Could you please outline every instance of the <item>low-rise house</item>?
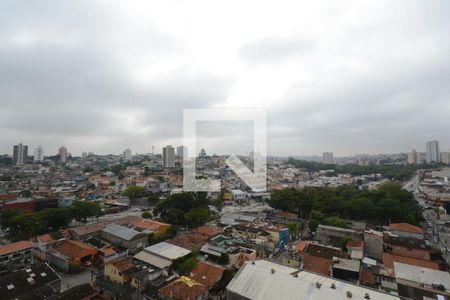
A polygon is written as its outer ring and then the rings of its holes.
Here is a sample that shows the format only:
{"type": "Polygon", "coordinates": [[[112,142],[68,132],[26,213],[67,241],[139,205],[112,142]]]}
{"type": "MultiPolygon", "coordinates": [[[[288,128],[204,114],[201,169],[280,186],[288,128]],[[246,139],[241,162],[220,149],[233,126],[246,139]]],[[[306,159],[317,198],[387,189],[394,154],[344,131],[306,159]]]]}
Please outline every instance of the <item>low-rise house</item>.
{"type": "Polygon", "coordinates": [[[426,260],[430,260],[430,246],[422,239],[410,238],[393,235],[389,232],[385,232],[383,236],[383,242],[384,252],[402,256],[417,258],[426,260]]]}
{"type": "Polygon", "coordinates": [[[162,242],[148,247],[143,250],[135,255],[134,258],[143,262],[161,269],[168,268],[172,264],[174,260],[184,257],[192,252],[187,249],[165,242],[162,242]]]}
{"type": "Polygon", "coordinates": [[[139,290],[144,289],[146,284],[151,280],[153,280],[158,277],[163,273],[161,269],[152,267],[147,265],[140,262],[133,261],[125,257],[124,257],[117,260],[106,263],[104,267],[104,274],[106,278],[118,284],[123,285],[128,285],[134,288],[139,290]]]}
{"type": "Polygon", "coordinates": [[[141,231],[148,234],[153,233],[157,238],[165,235],[169,229],[170,229],[171,225],[153,220],[136,217],[136,218],[131,219],[128,223],[128,227],[129,226],[139,231],[141,231]]]}
{"type": "Polygon", "coordinates": [[[256,250],[244,247],[234,247],[230,249],[229,248],[229,252],[230,262],[232,266],[239,269],[245,262],[249,261],[253,261],[257,259],[258,258],[256,250]]]}
{"type": "Polygon", "coordinates": [[[95,237],[89,237],[82,241],[98,251],[97,254],[100,263],[104,264],[108,262],[112,261],[125,256],[128,254],[128,250],[123,248],[118,247],[114,247],[105,241],[95,237]]]}
{"type": "Polygon", "coordinates": [[[364,247],[364,242],[361,240],[355,240],[353,241],[348,241],[346,245],[346,248],[350,258],[355,259],[361,260],[363,259],[364,247]]]}
{"type": "Polygon", "coordinates": [[[334,246],[335,247],[342,247],[342,243],[345,239],[354,240],[361,240],[363,235],[359,232],[352,229],[342,228],[324,225],[320,224],[317,229],[317,231],[315,239],[319,241],[321,244],[334,246]]]}
{"type": "Polygon", "coordinates": [[[33,250],[31,242],[27,241],[18,241],[20,242],[11,243],[0,247],[0,273],[8,272],[33,264],[33,250]]]}
{"type": "Polygon", "coordinates": [[[80,241],[74,240],[65,240],[60,242],[53,247],[53,251],[49,252],[48,256],[48,260],[56,265],[61,268],[67,270],[72,266],[78,266],[82,264],[91,264],[96,256],[98,251],[94,248],[80,241]]]}
{"type": "Polygon", "coordinates": [[[380,261],[382,260],[383,250],[383,234],[384,233],[373,230],[368,230],[364,231],[364,256],[372,258],[380,261]]]}
{"type": "Polygon", "coordinates": [[[203,299],[207,298],[207,293],[208,289],[205,285],[198,282],[186,276],[182,276],[166,285],[166,286],[162,287],[159,291],[160,296],[164,299],[174,299],[178,300],[195,299],[203,299]]]}
{"type": "Polygon", "coordinates": [[[35,257],[42,261],[47,261],[47,255],[48,251],[52,248],[52,246],[61,241],[69,238],[70,234],[65,230],[61,230],[59,231],[45,234],[37,236],[31,239],[31,242],[33,246],[33,253],[35,257]]]}
{"type": "Polygon", "coordinates": [[[424,237],[424,231],[422,228],[406,223],[390,223],[389,228],[390,232],[394,235],[402,237],[409,238],[423,239],[424,237]]]}
{"type": "Polygon", "coordinates": [[[334,257],[333,262],[331,269],[332,269],[332,277],[340,279],[347,281],[356,283],[358,282],[361,265],[361,261],[357,260],[334,257]]]}
{"type": "Polygon", "coordinates": [[[115,224],[107,224],[101,233],[101,237],[106,240],[116,245],[126,248],[130,254],[136,253],[145,248],[148,244],[148,235],[146,234],[127,227],[115,224]]]}
{"type": "Polygon", "coordinates": [[[300,270],[264,260],[258,260],[258,261],[246,263],[227,286],[226,300],[251,300],[256,299],[260,300],[283,299],[348,299],[365,300],[369,299],[386,300],[390,300],[399,299],[399,297],[363,287],[333,278],[305,271],[300,270]]]}
{"type": "Polygon", "coordinates": [[[48,300],[109,300],[110,298],[105,294],[95,289],[90,284],[86,284],[78,285],[64,291],[64,292],[50,296],[51,297],[45,298],[48,300]]]}
{"type": "Polygon", "coordinates": [[[326,276],[330,276],[331,272],[331,267],[333,262],[333,258],[336,257],[344,258],[345,254],[338,248],[327,246],[322,245],[315,243],[307,241],[303,241],[295,246],[296,250],[301,262],[300,267],[302,269],[321,274],[326,276]]]}
{"type": "Polygon", "coordinates": [[[61,286],[61,280],[58,274],[47,264],[40,264],[38,265],[34,265],[18,271],[5,274],[0,277],[0,299],[46,299],[60,292],[61,286]]]}
{"type": "Polygon", "coordinates": [[[450,276],[448,272],[441,271],[394,262],[394,266],[399,295],[411,299],[423,300],[426,297],[433,299],[448,299],[450,296],[450,276]]]}

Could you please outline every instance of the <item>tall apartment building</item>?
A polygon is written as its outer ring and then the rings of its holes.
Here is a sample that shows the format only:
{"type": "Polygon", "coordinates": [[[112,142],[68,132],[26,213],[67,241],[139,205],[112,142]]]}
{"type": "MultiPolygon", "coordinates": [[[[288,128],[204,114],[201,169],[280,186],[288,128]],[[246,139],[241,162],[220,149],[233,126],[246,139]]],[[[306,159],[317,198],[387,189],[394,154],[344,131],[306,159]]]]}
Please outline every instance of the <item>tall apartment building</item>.
{"type": "Polygon", "coordinates": [[[407,158],[408,164],[420,164],[421,162],[421,157],[420,153],[413,149],[412,151],[408,153],[408,160],[407,158]]]}
{"type": "Polygon", "coordinates": [[[436,162],[440,162],[440,158],[439,143],[438,141],[430,141],[426,143],[426,159],[428,163],[436,162]]]}
{"type": "Polygon", "coordinates": [[[39,145],[34,149],[34,158],[33,156],[34,162],[43,162],[44,160],[44,150],[43,146],[39,145]]]}
{"type": "Polygon", "coordinates": [[[13,150],[13,161],[15,165],[22,165],[26,162],[28,155],[28,146],[24,145],[21,143],[17,144],[19,145],[14,145],[13,150]]]}
{"type": "Polygon", "coordinates": [[[176,155],[180,157],[184,157],[184,155],[188,156],[187,149],[188,148],[182,145],[180,146],[178,146],[176,150],[176,155]]]}
{"type": "Polygon", "coordinates": [[[60,156],[60,160],[63,164],[64,163],[67,161],[68,151],[67,153],[67,148],[65,146],[61,146],[59,149],[58,154],[60,156]]]}
{"type": "Polygon", "coordinates": [[[332,152],[324,152],[323,155],[323,163],[328,164],[334,164],[334,156],[332,152]]]}
{"type": "Polygon", "coordinates": [[[163,147],[163,167],[166,168],[174,168],[175,150],[171,145],[167,145],[166,147],[163,147]]]}
{"type": "Polygon", "coordinates": [[[126,149],[125,151],[124,149],[123,156],[124,160],[127,161],[131,161],[132,159],[132,153],[131,149],[126,149]]]}

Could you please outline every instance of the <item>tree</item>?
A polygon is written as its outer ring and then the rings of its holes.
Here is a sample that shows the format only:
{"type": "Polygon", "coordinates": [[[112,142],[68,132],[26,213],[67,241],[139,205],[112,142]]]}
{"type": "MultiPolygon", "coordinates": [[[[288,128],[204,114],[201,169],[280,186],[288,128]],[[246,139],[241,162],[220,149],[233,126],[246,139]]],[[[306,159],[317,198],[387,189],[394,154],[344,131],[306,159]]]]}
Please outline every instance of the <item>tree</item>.
{"type": "Polygon", "coordinates": [[[3,229],[5,229],[11,226],[11,220],[15,217],[23,214],[24,212],[23,210],[19,209],[11,209],[9,210],[2,210],[1,213],[1,225],[3,229]]]}
{"type": "Polygon", "coordinates": [[[298,232],[298,227],[296,223],[289,223],[287,226],[291,235],[296,235],[298,232]]]}
{"type": "Polygon", "coordinates": [[[336,227],[345,228],[350,228],[350,226],[343,220],[337,217],[329,217],[325,219],[323,223],[325,225],[336,227]]]}
{"type": "Polygon", "coordinates": [[[153,216],[151,212],[147,211],[146,211],[142,213],[141,217],[146,219],[150,219],[154,217],[153,216]]]}
{"type": "Polygon", "coordinates": [[[127,197],[131,200],[135,200],[141,198],[145,196],[145,190],[143,187],[135,186],[131,186],[127,188],[122,194],[127,197]]]}
{"type": "Polygon", "coordinates": [[[190,257],[186,259],[177,266],[176,269],[180,274],[184,275],[188,274],[197,266],[197,262],[195,258],[194,257],[190,257]]]}
{"type": "Polygon", "coordinates": [[[192,209],[187,213],[185,217],[186,223],[189,227],[196,227],[204,224],[208,221],[209,217],[209,210],[205,208],[196,208],[192,209]]]}
{"type": "Polygon", "coordinates": [[[30,198],[32,196],[32,192],[29,190],[22,190],[19,194],[19,196],[26,198],[30,198]]]}
{"type": "Polygon", "coordinates": [[[318,225],[323,223],[325,219],[325,215],[321,212],[319,211],[313,210],[310,215],[309,218],[309,227],[311,231],[315,231],[318,225]]]}
{"type": "Polygon", "coordinates": [[[99,216],[102,214],[100,205],[96,202],[88,201],[78,201],[74,202],[71,208],[71,213],[70,215],[77,220],[86,222],[88,217],[94,217],[99,216]]]}
{"type": "Polygon", "coordinates": [[[159,200],[160,200],[158,194],[154,193],[150,193],[147,197],[147,201],[150,206],[154,206],[154,205],[158,204],[159,200]]]}

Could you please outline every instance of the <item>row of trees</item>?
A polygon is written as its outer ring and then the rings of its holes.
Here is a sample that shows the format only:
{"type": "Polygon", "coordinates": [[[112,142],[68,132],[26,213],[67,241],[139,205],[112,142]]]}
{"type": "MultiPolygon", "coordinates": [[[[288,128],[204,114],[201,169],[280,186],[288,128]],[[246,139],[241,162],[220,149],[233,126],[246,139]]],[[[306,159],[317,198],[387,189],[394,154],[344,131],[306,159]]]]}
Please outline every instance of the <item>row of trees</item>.
{"type": "Polygon", "coordinates": [[[1,214],[1,224],[2,228],[9,228],[8,233],[9,237],[14,240],[18,240],[28,238],[51,231],[57,230],[68,226],[73,219],[80,221],[86,222],[88,217],[98,217],[103,214],[100,206],[97,202],[77,201],[71,207],[65,208],[52,208],[46,209],[36,212],[23,212],[22,210],[16,209],[3,211],[1,214]]]}
{"type": "Polygon", "coordinates": [[[356,220],[367,220],[376,224],[387,224],[390,222],[407,222],[413,224],[418,224],[423,220],[421,208],[415,200],[413,194],[403,189],[401,185],[397,183],[390,182],[383,185],[378,190],[361,190],[354,186],[344,186],[336,188],[322,187],[324,188],[307,187],[302,190],[288,189],[273,192],[269,204],[274,208],[297,213],[299,216],[310,220],[310,227],[314,228],[320,223],[332,223],[344,225],[336,219],[329,219],[333,217],[356,220]]]}
{"type": "Polygon", "coordinates": [[[383,176],[392,180],[404,181],[412,177],[415,170],[426,168],[432,168],[441,166],[440,164],[430,165],[394,165],[394,164],[362,166],[354,164],[345,165],[325,164],[319,162],[299,160],[290,157],[287,162],[299,168],[302,168],[314,172],[322,170],[328,170],[332,169],[339,174],[350,174],[356,176],[381,173],[383,176]]]}

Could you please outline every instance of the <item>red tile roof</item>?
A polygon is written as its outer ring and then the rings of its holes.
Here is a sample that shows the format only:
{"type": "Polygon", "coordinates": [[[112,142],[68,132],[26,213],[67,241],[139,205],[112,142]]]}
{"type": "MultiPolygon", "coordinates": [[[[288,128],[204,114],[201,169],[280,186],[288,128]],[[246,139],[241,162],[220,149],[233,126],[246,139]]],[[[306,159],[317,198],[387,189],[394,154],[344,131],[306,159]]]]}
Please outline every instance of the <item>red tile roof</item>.
{"type": "Polygon", "coordinates": [[[15,200],[17,199],[17,195],[15,194],[0,194],[0,200],[15,200]]]}
{"type": "Polygon", "coordinates": [[[363,248],[364,246],[364,242],[361,240],[355,240],[351,241],[348,241],[346,247],[349,248],[363,248]]]}
{"type": "Polygon", "coordinates": [[[0,247],[0,255],[4,255],[12,253],[19,251],[25,250],[29,248],[32,248],[32,245],[30,241],[23,240],[25,241],[21,241],[13,243],[8,244],[0,247]]]}
{"type": "Polygon", "coordinates": [[[153,230],[155,231],[164,226],[168,227],[171,225],[153,220],[141,218],[137,217],[138,218],[132,219],[127,223],[130,225],[139,229],[148,229],[153,230]]]}
{"type": "Polygon", "coordinates": [[[196,266],[191,272],[190,278],[198,282],[207,286],[207,287],[211,287],[221,279],[224,271],[224,268],[210,263],[199,261],[196,266]]]}
{"type": "Polygon", "coordinates": [[[426,260],[415,258],[407,257],[385,253],[383,255],[383,263],[385,268],[393,269],[394,267],[394,262],[397,262],[411,265],[435,270],[439,270],[439,264],[436,262],[430,260],[426,260]]]}
{"type": "Polygon", "coordinates": [[[124,272],[134,267],[134,264],[127,258],[121,258],[121,259],[110,262],[109,264],[113,265],[115,268],[121,272],[124,272]]]}
{"type": "Polygon", "coordinates": [[[389,228],[392,232],[393,230],[407,232],[413,233],[422,234],[424,233],[423,229],[417,226],[411,225],[413,224],[403,223],[393,223],[389,225],[389,228]]]}
{"type": "Polygon", "coordinates": [[[67,240],[63,241],[54,247],[55,250],[71,258],[72,259],[80,258],[84,257],[88,255],[95,255],[97,252],[97,250],[82,242],[75,240],[67,240]]]}
{"type": "Polygon", "coordinates": [[[206,236],[209,238],[213,237],[221,233],[222,231],[220,228],[216,227],[212,227],[203,226],[201,227],[195,228],[193,232],[199,234],[206,236]]]}
{"type": "Polygon", "coordinates": [[[331,275],[330,274],[331,267],[332,263],[332,260],[330,259],[323,258],[309,255],[305,255],[303,259],[303,269],[307,270],[327,276],[331,275]]]}
{"type": "Polygon", "coordinates": [[[289,219],[293,220],[297,220],[298,219],[298,215],[293,213],[282,211],[280,211],[276,213],[277,217],[289,219]]]}
{"type": "Polygon", "coordinates": [[[193,280],[187,277],[182,276],[182,277],[168,284],[159,290],[160,294],[165,297],[173,299],[183,300],[190,299],[196,299],[205,293],[208,288],[204,285],[193,280]]]}
{"type": "Polygon", "coordinates": [[[307,247],[310,242],[311,241],[302,241],[294,245],[294,250],[298,252],[304,252],[305,248],[307,247]]]}

